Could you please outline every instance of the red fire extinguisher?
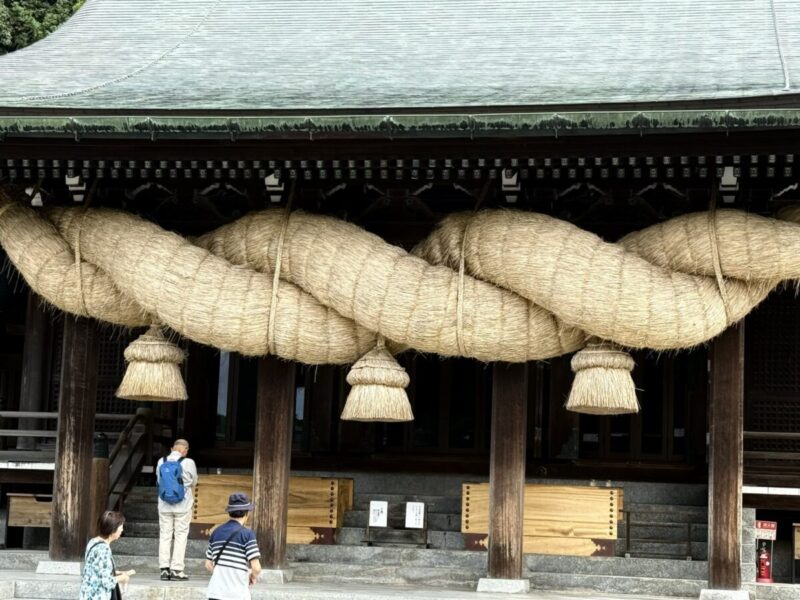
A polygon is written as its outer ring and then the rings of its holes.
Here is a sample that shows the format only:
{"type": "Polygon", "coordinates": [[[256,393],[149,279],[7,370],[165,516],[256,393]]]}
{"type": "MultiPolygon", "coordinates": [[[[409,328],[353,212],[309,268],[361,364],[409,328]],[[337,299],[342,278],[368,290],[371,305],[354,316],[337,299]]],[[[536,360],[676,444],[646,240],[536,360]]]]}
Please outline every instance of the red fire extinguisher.
{"type": "Polygon", "coordinates": [[[765,544],[763,542],[759,552],[757,566],[757,582],[762,583],[773,583],[772,574],[771,557],[770,553],[767,549],[765,544]]]}

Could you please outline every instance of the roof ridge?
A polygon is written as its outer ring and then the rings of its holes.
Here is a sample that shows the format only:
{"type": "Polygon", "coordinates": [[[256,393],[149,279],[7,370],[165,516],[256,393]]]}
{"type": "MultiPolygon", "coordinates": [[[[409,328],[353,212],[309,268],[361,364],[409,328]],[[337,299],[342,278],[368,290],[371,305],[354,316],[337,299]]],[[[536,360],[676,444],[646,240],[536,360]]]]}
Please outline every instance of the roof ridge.
{"type": "Polygon", "coordinates": [[[784,78],[784,91],[791,91],[791,84],[789,68],[783,50],[783,42],[775,8],[775,0],[769,0],[770,9],[778,54],[784,78]]]}

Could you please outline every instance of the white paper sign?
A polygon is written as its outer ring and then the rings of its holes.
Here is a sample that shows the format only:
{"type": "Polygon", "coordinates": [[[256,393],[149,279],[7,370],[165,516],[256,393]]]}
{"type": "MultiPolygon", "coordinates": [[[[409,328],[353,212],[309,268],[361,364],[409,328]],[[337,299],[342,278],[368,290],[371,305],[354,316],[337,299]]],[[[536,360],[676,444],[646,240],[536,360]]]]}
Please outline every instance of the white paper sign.
{"type": "Polygon", "coordinates": [[[406,502],[405,527],[408,529],[422,529],[424,525],[424,508],[425,506],[423,502],[406,502]]]}
{"type": "Polygon", "coordinates": [[[388,501],[371,501],[369,511],[369,527],[387,527],[388,507],[388,501]]]}

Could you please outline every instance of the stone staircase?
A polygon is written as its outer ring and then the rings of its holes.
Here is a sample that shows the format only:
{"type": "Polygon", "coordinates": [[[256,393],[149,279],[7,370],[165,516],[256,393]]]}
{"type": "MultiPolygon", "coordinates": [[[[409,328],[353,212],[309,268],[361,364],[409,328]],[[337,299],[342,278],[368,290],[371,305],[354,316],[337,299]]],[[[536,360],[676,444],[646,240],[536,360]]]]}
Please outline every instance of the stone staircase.
{"type": "MultiPolygon", "coordinates": [[[[295,581],[319,584],[342,584],[417,585],[474,591],[480,577],[487,573],[487,553],[464,550],[464,539],[460,532],[460,478],[449,476],[437,478],[423,476],[392,481],[386,474],[370,478],[361,474],[338,474],[353,477],[356,482],[353,509],[346,514],[344,527],[339,530],[335,546],[289,545],[287,551],[295,581]],[[370,500],[385,500],[395,504],[411,501],[425,502],[428,512],[430,549],[407,546],[367,546],[363,544],[370,500]]],[[[617,558],[589,558],[535,555],[526,555],[524,576],[531,579],[532,588],[543,590],[592,590],[598,592],[643,595],[697,596],[707,578],[705,506],[676,504],[663,487],[660,495],[643,484],[625,484],[626,506],[636,518],[629,529],[621,522],[617,558]],[[686,560],[688,524],[692,522],[691,561],[686,560]],[[630,546],[624,539],[629,530],[631,535],[630,546]]],[[[134,568],[140,573],[155,573],[158,542],[157,506],[154,486],[134,488],[124,508],[127,520],[125,536],[115,543],[114,550],[120,568],[134,568]]],[[[186,571],[191,575],[204,577],[203,562],[205,541],[189,540],[186,571]]],[[[686,502],[705,501],[704,495],[694,489],[680,498],[686,502]]]]}
{"type": "Polygon", "coordinates": [[[682,560],[707,560],[708,511],[706,506],[626,503],[625,510],[626,518],[618,527],[617,555],[628,557],[657,558],[666,558],[682,560]]]}

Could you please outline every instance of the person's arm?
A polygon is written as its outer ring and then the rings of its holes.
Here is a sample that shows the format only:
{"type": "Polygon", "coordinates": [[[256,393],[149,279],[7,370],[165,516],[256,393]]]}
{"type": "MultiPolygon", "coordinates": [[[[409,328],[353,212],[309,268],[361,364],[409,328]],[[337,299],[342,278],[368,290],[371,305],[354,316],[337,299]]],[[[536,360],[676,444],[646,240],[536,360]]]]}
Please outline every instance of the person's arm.
{"type": "Polygon", "coordinates": [[[184,486],[188,486],[187,487],[196,485],[198,478],[196,463],[191,459],[188,458],[182,461],[183,473],[183,480],[184,486]]]}
{"type": "Polygon", "coordinates": [[[157,487],[160,483],[160,466],[162,465],[163,461],[163,457],[157,461],[155,471],[157,479],[157,487]]]}
{"type": "Polygon", "coordinates": [[[251,569],[249,577],[249,582],[251,586],[256,583],[262,570],[260,562],[260,550],[258,547],[254,532],[251,530],[247,530],[247,536],[249,538],[245,544],[245,554],[251,569]]]}
{"type": "Polygon", "coordinates": [[[249,580],[250,586],[256,583],[262,571],[262,569],[259,558],[254,559],[250,560],[250,566],[251,570],[249,580]]]}
{"type": "Polygon", "coordinates": [[[205,559],[206,557],[205,563],[205,567],[208,572],[213,572],[214,568],[213,558],[213,554],[211,546],[211,539],[209,539],[206,550],[205,559]]]}

